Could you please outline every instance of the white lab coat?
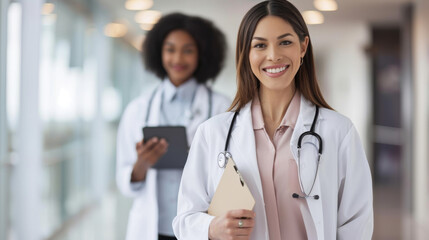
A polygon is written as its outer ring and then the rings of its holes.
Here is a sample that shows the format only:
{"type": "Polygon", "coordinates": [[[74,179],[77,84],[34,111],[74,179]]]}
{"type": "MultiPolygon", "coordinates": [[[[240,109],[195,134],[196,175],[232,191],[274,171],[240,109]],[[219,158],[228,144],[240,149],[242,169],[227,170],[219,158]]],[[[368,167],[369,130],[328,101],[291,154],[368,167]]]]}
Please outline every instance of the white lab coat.
{"type": "MultiPolygon", "coordinates": [[[[160,109],[162,88],[159,87],[153,98],[150,115],[147,123],[145,122],[149,101],[152,93],[140,97],[131,102],[127,107],[123,115],[119,125],[117,140],[117,162],[116,179],[118,188],[124,195],[135,199],[129,216],[127,232],[127,240],[154,240],[158,239],[158,209],[156,176],[157,172],[153,169],[149,169],[147,173],[146,178],[142,185],[137,190],[130,181],[132,169],[137,159],[137,155],[135,147],[136,143],[143,139],[142,128],[145,126],[157,126],[160,118],[160,109]]],[[[194,117],[186,127],[188,141],[191,142],[197,129],[198,125],[207,119],[209,110],[208,103],[208,99],[209,95],[207,90],[203,85],[199,85],[197,90],[192,109],[194,113],[194,117]]],[[[222,95],[212,92],[212,116],[226,111],[229,106],[230,102],[227,98],[222,95]]]]}
{"type": "MultiPolygon", "coordinates": [[[[315,129],[323,140],[323,153],[312,195],[320,195],[320,200],[307,199],[309,211],[302,211],[308,239],[329,240],[335,239],[362,240],[371,239],[373,228],[373,215],[372,184],[369,166],[361,143],[358,134],[350,120],[336,112],[321,107],[315,129]]],[[[178,214],[173,222],[174,233],[180,240],[207,239],[209,224],[214,217],[206,213],[211,200],[224,170],[219,167],[217,161],[218,154],[224,150],[228,129],[232,120],[233,113],[229,112],[217,116],[200,125],[194,138],[182,177],[178,200],[178,214]]],[[[255,199],[256,203],[253,210],[256,214],[255,225],[251,236],[253,240],[268,240],[269,238],[261,181],[256,157],[255,140],[251,114],[251,103],[249,103],[239,112],[232,133],[228,151],[232,154],[232,157],[255,199]]],[[[304,187],[308,192],[313,182],[316,167],[317,149],[310,145],[317,145],[317,140],[313,137],[305,137],[302,144],[303,148],[301,152],[301,174],[304,187]]],[[[300,113],[290,143],[292,153],[297,163],[297,142],[300,135],[305,131],[309,131],[314,117],[315,106],[301,96],[300,113]]]]}

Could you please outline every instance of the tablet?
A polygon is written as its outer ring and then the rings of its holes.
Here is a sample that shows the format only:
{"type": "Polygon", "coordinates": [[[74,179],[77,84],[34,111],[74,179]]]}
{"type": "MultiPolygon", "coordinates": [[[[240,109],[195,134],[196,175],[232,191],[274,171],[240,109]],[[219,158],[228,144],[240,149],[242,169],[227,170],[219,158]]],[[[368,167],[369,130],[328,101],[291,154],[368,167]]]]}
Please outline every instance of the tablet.
{"type": "Polygon", "coordinates": [[[187,159],[188,151],[188,143],[186,133],[186,128],[182,126],[161,126],[157,127],[143,127],[143,134],[145,141],[146,141],[154,137],[163,138],[167,141],[169,145],[167,152],[151,167],[157,169],[183,169],[187,159]]]}

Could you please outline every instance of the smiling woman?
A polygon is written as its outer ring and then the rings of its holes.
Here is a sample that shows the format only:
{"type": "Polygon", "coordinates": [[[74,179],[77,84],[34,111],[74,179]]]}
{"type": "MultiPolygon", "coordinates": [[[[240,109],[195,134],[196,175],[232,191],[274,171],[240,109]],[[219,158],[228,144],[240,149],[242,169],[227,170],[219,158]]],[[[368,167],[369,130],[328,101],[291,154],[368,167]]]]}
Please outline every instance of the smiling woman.
{"type": "Polygon", "coordinates": [[[246,13],[238,30],[236,58],[238,90],[229,112],[219,115],[200,125],[195,137],[182,177],[178,201],[178,211],[173,223],[174,231],[178,239],[252,239],[256,240],[305,239],[371,239],[373,227],[372,190],[371,177],[367,160],[357,132],[349,119],[332,110],[323,98],[316,79],[311,41],[307,27],[300,13],[289,1],[277,0],[260,2],[246,13]],[[215,156],[222,155],[232,158],[255,200],[254,210],[234,209],[221,216],[210,216],[207,212],[224,170],[215,163],[215,156]]]}

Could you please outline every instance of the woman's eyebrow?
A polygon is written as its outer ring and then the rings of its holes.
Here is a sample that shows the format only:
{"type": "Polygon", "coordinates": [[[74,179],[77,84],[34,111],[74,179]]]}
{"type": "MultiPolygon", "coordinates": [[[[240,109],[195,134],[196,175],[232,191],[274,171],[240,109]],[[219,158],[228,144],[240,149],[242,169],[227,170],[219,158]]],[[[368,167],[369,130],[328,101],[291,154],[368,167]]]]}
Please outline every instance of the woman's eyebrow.
{"type": "Polygon", "coordinates": [[[285,34],[278,36],[277,39],[280,39],[288,36],[292,36],[292,34],[290,33],[285,33],[285,34]]]}
{"type": "MultiPolygon", "coordinates": [[[[290,33],[286,33],[284,34],[283,34],[277,37],[277,39],[281,39],[288,36],[292,36],[292,34],[290,33]]],[[[252,40],[256,40],[267,41],[267,39],[260,37],[255,36],[255,37],[252,38],[252,40]]]]}
{"type": "MultiPolygon", "coordinates": [[[[182,46],[187,47],[193,47],[197,45],[193,43],[192,43],[188,43],[182,46]]],[[[175,46],[175,43],[171,42],[168,42],[168,41],[163,44],[166,45],[175,46]]]]}

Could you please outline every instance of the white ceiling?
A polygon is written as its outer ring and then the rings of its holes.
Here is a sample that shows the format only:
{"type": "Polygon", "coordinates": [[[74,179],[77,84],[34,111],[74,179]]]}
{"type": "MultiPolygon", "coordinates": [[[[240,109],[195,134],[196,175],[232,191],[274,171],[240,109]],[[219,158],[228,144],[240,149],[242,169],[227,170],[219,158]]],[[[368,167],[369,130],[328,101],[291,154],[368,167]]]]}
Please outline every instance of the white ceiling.
{"type": "MultiPolygon", "coordinates": [[[[161,11],[164,14],[175,12],[181,12],[205,17],[212,20],[216,25],[224,31],[227,36],[229,46],[235,46],[235,36],[240,22],[247,10],[261,0],[154,0],[154,5],[152,9],[161,11]]],[[[337,0],[339,10],[334,12],[323,12],[325,19],[324,27],[346,22],[360,22],[372,24],[391,24],[400,23],[403,7],[415,0],[337,0]]],[[[130,25],[132,35],[140,35],[145,33],[134,21],[134,16],[136,12],[127,10],[123,7],[126,0],[96,0],[103,4],[110,12],[113,18],[117,21],[127,21],[130,25]]],[[[313,4],[313,0],[291,0],[300,11],[311,10],[315,10],[313,4]]],[[[317,28],[317,25],[311,28],[317,28]]]]}
{"type": "MultiPolygon", "coordinates": [[[[330,21],[355,20],[363,20],[371,22],[376,22],[397,21],[398,17],[399,9],[407,3],[414,1],[412,0],[337,0],[339,10],[335,12],[324,12],[328,24],[330,21]]],[[[259,0],[154,0],[154,6],[151,8],[166,13],[176,11],[212,16],[218,18],[231,18],[240,17],[252,6],[261,1],[259,0]]],[[[111,9],[117,17],[123,17],[132,18],[134,14],[133,11],[124,10],[124,2],[127,0],[97,0],[103,3],[111,9]]],[[[311,10],[315,10],[313,4],[313,0],[291,0],[297,7],[300,11],[311,10]]]]}

